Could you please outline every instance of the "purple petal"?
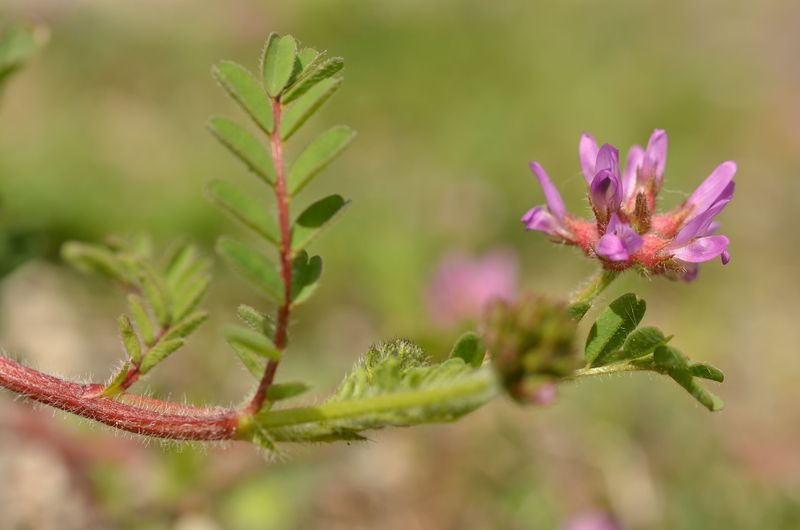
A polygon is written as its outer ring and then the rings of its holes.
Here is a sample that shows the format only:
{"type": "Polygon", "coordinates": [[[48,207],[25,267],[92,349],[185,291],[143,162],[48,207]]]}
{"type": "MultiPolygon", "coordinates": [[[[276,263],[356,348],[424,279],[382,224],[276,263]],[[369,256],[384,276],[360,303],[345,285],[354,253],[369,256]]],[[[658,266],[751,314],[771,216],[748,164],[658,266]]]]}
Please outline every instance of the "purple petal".
{"type": "Polygon", "coordinates": [[[678,233],[670,244],[670,248],[677,248],[685,245],[694,238],[706,236],[712,228],[712,224],[716,216],[722,211],[729,201],[719,201],[705,211],[694,217],[689,220],[678,233]]]}
{"type": "Polygon", "coordinates": [[[619,179],[619,152],[616,148],[609,144],[604,144],[599,150],[597,156],[595,166],[595,173],[599,172],[603,170],[609,170],[619,179]]]}
{"type": "Polygon", "coordinates": [[[591,184],[593,178],[596,172],[595,169],[595,165],[598,153],[598,146],[594,137],[589,133],[583,133],[579,143],[579,156],[581,167],[587,183],[591,184]]]}
{"type": "Polygon", "coordinates": [[[601,212],[614,211],[619,209],[621,202],[621,188],[619,178],[614,178],[614,174],[609,169],[604,169],[597,173],[590,186],[590,199],[595,209],[601,212]]]}
{"type": "Polygon", "coordinates": [[[612,233],[607,233],[601,237],[595,247],[595,251],[598,255],[603,257],[612,261],[626,261],[629,259],[629,255],[621,238],[612,233]]]}
{"type": "Polygon", "coordinates": [[[698,263],[708,261],[720,256],[726,251],[729,241],[725,236],[718,235],[716,236],[708,236],[695,239],[690,243],[673,251],[673,256],[680,260],[691,263],[698,263]]]}
{"type": "Polygon", "coordinates": [[[618,237],[621,241],[627,253],[632,254],[636,252],[640,249],[644,242],[643,238],[627,223],[621,221],[616,213],[612,213],[605,233],[611,233],[618,237]]]}
{"type": "Polygon", "coordinates": [[[637,169],[641,166],[644,155],[644,151],[642,147],[638,145],[633,145],[628,153],[622,181],[623,193],[623,197],[625,201],[629,200],[634,194],[637,182],[637,169]]]}
{"type": "Polygon", "coordinates": [[[525,213],[521,220],[525,225],[525,230],[529,231],[533,230],[542,231],[553,236],[559,236],[562,226],[554,216],[546,210],[545,206],[538,206],[525,213]]]}
{"type": "Polygon", "coordinates": [[[729,252],[726,250],[722,252],[721,256],[721,260],[723,265],[727,265],[730,261],[730,256],[729,252]]]}
{"type": "Polygon", "coordinates": [[[685,204],[693,209],[692,215],[696,215],[703,212],[720,200],[731,199],[733,192],[732,180],[737,170],[735,162],[729,161],[721,164],[715,168],[712,172],[687,200],[685,204]]]}
{"type": "Polygon", "coordinates": [[[648,142],[643,163],[643,172],[652,176],[655,180],[659,187],[662,181],[666,162],[668,140],[666,132],[661,129],[655,129],[648,142]]]}
{"type": "Polygon", "coordinates": [[[546,172],[538,162],[531,162],[530,167],[536,176],[544,193],[548,208],[551,214],[561,223],[566,215],[566,209],[562,199],[557,189],[553,184],[546,172]]]}
{"type": "Polygon", "coordinates": [[[699,265],[695,263],[688,263],[686,267],[681,276],[681,279],[687,282],[694,281],[697,277],[699,273],[699,265]]]}

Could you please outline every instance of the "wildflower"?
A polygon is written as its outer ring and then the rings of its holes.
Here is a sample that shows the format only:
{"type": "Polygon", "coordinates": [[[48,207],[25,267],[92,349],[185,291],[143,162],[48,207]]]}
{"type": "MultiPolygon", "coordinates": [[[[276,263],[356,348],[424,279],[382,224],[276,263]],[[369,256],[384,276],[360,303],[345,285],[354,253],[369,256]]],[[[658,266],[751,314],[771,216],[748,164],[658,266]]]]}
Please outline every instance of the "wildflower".
{"type": "Polygon", "coordinates": [[[568,212],[558,191],[541,165],[534,161],[530,166],[545,193],[546,205],[532,208],[521,218],[526,230],[541,230],[563,244],[578,246],[588,257],[597,257],[606,269],[621,270],[636,267],[654,274],[663,274],[690,280],[697,276],[699,263],[720,257],[723,264],[729,263],[728,237],[716,234],[720,224],[714,220],[732,199],[735,187],[733,180],[737,165],[732,161],[721,163],[680,206],[665,214],[655,214],[657,197],[663,185],[668,139],[665,131],[656,128],[645,147],[633,145],[627,155],[624,171],[620,173],[619,151],[608,143],[599,147],[594,137],[586,132],[579,141],[579,157],[581,168],[589,189],[588,197],[594,216],[593,221],[577,218],[568,212]]]}
{"type": "Polygon", "coordinates": [[[479,318],[488,302],[498,298],[511,301],[515,298],[518,290],[518,265],[516,255],[506,250],[496,250],[481,257],[475,258],[459,253],[451,254],[445,257],[438,267],[428,288],[428,307],[433,320],[443,326],[456,325],[465,321],[473,321],[479,318]]]}

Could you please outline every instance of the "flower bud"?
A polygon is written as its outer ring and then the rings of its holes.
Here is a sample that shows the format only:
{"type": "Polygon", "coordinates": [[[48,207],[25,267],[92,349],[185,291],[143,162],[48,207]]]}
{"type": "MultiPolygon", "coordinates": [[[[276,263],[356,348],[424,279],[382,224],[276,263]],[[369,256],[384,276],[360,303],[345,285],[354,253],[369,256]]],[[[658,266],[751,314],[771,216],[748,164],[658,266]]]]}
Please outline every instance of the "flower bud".
{"type": "Polygon", "coordinates": [[[577,323],[567,310],[567,305],[561,302],[554,302],[541,297],[527,296],[517,303],[499,301],[490,306],[485,321],[485,337],[487,348],[491,355],[493,364],[499,375],[506,390],[515,400],[526,403],[539,402],[538,393],[545,387],[561,379],[578,367],[579,361],[574,346],[577,323]]]}

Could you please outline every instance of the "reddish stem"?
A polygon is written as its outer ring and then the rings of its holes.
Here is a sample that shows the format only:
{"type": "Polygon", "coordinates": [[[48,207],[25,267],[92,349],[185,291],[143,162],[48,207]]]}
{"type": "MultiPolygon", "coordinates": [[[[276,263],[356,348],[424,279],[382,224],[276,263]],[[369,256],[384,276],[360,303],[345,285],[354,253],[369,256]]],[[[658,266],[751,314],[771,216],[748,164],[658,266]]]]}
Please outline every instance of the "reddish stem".
{"type": "MultiPolygon", "coordinates": [[[[285,350],[287,342],[287,333],[291,307],[292,264],[291,229],[285,165],[283,158],[283,146],[280,135],[281,113],[281,102],[277,99],[272,99],[272,106],[274,131],[270,138],[270,143],[273,162],[276,173],[276,183],[275,190],[278,214],[279,229],[281,234],[280,259],[281,278],[284,285],[284,299],[278,310],[275,334],[273,340],[277,350],[281,353],[285,350]]],[[[273,381],[279,362],[275,360],[270,360],[267,365],[258,387],[253,397],[243,411],[247,414],[255,414],[262,408],[267,396],[267,392],[273,381]]]]}
{"type": "Polygon", "coordinates": [[[4,357],[0,357],[0,386],[36,401],[131,433],[160,438],[179,440],[201,440],[205,441],[234,439],[239,423],[238,411],[227,409],[217,409],[179,405],[148,398],[139,398],[148,408],[139,407],[105,397],[88,397],[95,393],[101,385],[83,385],[63,380],[24,366],[4,357]]]}

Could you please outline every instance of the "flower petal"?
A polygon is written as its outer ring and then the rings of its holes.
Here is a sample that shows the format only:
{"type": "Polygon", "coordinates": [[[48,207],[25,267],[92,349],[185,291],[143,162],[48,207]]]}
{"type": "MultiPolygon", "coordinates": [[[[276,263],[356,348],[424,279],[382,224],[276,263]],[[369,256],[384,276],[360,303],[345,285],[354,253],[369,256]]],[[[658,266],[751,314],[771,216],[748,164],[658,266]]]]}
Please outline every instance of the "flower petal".
{"type": "Polygon", "coordinates": [[[691,240],[696,237],[703,237],[707,235],[712,228],[712,224],[715,218],[725,207],[731,201],[719,201],[705,211],[694,217],[690,218],[670,244],[670,248],[676,248],[684,246],[691,240]]]}
{"type": "Polygon", "coordinates": [[[626,261],[629,259],[629,255],[621,238],[620,238],[615,234],[609,232],[601,237],[595,247],[595,251],[598,255],[603,257],[612,261],[626,261]]]}
{"type": "Polygon", "coordinates": [[[531,162],[530,167],[536,176],[544,193],[548,208],[550,212],[561,223],[566,215],[566,209],[562,199],[557,189],[553,184],[546,172],[538,162],[531,162]]]}
{"type": "Polygon", "coordinates": [[[732,198],[733,190],[732,181],[737,169],[735,162],[728,161],[719,165],[712,172],[686,201],[686,206],[692,208],[692,216],[702,213],[718,201],[732,198]]]}
{"type": "Polygon", "coordinates": [[[604,169],[596,174],[590,186],[590,199],[592,204],[597,211],[605,213],[611,211],[618,211],[621,203],[621,187],[619,178],[614,178],[614,174],[609,169],[604,169]]]}
{"type": "Polygon", "coordinates": [[[667,135],[665,131],[661,129],[655,129],[650,138],[646,150],[644,164],[646,167],[644,171],[649,175],[652,175],[658,187],[662,183],[666,161],[668,141],[667,135]]]}
{"type": "Polygon", "coordinates": [[[699,273],[699,265],[696,263],[690,263],[686,265],[685,269],[681,275],[681,279],[687,282],[694,281],[697,277],[699,273]]]}
{"type": "Polygon", "coordinates": [[[628,254],[633,254],[641,248],[644,242],[643,238],[627,223],[622,222],[619,218],[617,214],[612,212],[609,222],[606,229],[606,233],[615,235],[619,238],[628,254]]]}
{"type": "Polygon", "coordinates": [[[693,263],[698,263],[708,261],[720,256],[725,253],[730,240],[727,237],[720,235],[708,236],[695,239],[690,243],[673,251],[673,257],[686,262],[693,263]]]}
{"type": "Polygon", "coordinates": [[[541,231],[553,236],[560,236],[560,230],[562,230],[562,226],[556,218],[543,206],[538,206],[525,213],[521,220],[525,225],[525,230],[528,231],[534,230],[541,231]]]}
{"type": "Polygon", "coordinates": [[[595,169],[595,165],[598,153],[598,146],[594,137],[589,133],[583,133],[580,139],[579,146],[579,157],[582,170],[587,183],[591,184],[593,178],[596,172],[595,169]]]}
{"type": "Polygon", "coordinates": [[[721,255],[721,260],[723,265],[727,265],[730,261],[730,255],[729,253],[726,249],[721,255]]]}
{"type": "Polygon", "coordinates": [[[637,169],[641,166],[644,156],[644,151],[642,147],[638,145],[633,145],[629,151],[627,156],[626,163],[622,179],[623,196],[623,200],[627,202],[634,194],[637,182],[637,169]]]}

